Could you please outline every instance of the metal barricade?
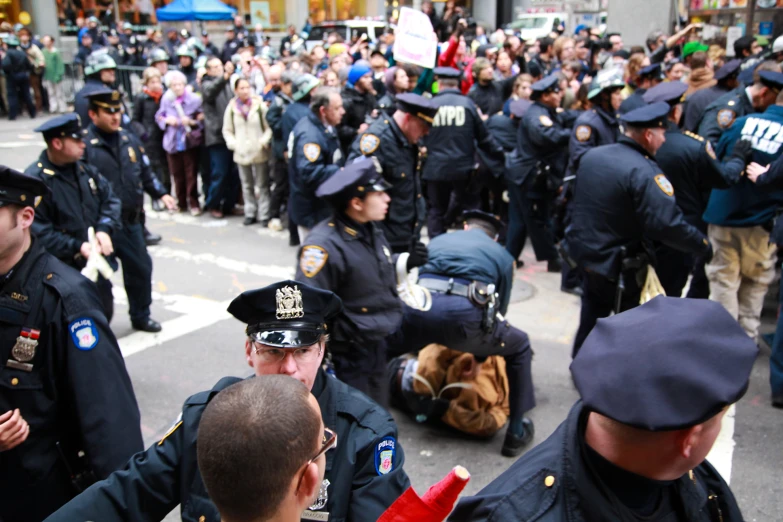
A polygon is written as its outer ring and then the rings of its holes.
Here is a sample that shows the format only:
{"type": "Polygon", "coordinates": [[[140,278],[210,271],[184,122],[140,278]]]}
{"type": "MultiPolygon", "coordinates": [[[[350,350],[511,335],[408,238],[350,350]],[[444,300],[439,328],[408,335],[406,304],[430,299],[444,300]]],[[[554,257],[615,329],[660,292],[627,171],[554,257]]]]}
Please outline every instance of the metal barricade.
{"type": "Polygon", "coordinates": [[[116,84],[118,89],[122,94],[127,108],[131,112],[135,97],[143,91],[142,78],[143,73],[146,67],[121,65],[117,67],[116,76],[116,84]]]}
{"type": "Polygon", "coordinates": [[[75,95],[84,85],[83,67],[77,63],[65,63],[65,72],[62,83],[63,93],[66,101],[69,105],[73,105],[75,99],[75,95]]]}

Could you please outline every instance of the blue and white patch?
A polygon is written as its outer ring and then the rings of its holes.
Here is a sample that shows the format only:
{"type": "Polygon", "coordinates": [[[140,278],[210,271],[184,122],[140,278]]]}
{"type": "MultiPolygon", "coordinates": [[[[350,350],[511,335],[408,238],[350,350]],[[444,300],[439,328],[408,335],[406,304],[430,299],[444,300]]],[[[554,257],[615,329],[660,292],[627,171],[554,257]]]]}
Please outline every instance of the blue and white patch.
{"type": "Polygon", "coordinates": [[[90,318],[83,317],[75,320],[70,323],[68,327],[70,333],[74,344],[77,348],[84,351],[88,351],[94,348],[99,343],[99,335],[96,327],[94,321],[90,318]]]}
{"type": "Polygon", "coordinates": [[[376,446],[375,453],[375,465],[378,475],[384,475],[390,473],[393,469],[396,450],[396,439],[393,437],[386,437],[376,446]]]}

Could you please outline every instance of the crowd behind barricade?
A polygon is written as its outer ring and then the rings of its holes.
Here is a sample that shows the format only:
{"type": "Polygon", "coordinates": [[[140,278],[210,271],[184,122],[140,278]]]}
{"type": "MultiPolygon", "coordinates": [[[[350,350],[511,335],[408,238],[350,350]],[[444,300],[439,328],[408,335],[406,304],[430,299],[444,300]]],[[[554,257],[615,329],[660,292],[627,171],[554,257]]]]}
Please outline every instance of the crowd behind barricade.
{"type": "MultiPolygon", "coordinates": [[[[703,42],[698,24],[648,35],[645,47],[625,47],[621,34],[555,23],[549,35],[527,42],[511,31],[488,31],[450,1],[439,15],[426,0],[422,5],[439,45],[431,68],[395,61],[393,24],[373,44],[366,35],[329,32],[315,44],[293,25],[279,44],[238,16],[226,29],[222,50],[203,32],[150,28],[143,39],[127,23],[103,32],[96,18],[85,20],[75,61],[85,77],[71,108],[63,87],[65,65],[53,39],[17,26],[2,44],[2,109],[12,121],[22,113],[63,113],[37,127],[48,147],[23,174],[4,168],[0,173],[0,232],[8,238],[0,252],[0,309],[7,339],[16,339],[0,378],[0,423],[0,492],[14,492],[17,503],[0,502],[0,520],[159,519],[182,503],[182,520],[282,520],[371,520],[377,520],[410,485],[390,403],[422,422],[435,422],[474,436],[489,437],[506,427],[501,454],[516,458],[534,441],[532,354],[529,336],[506,319],[515,275],[528,236],[537,262],[561,276],[561,289],[581,297],[580,325],[574,340],[572,374],[581,398],[559,430],[479,494],[460,501],[452,520],[582,520],[742,520],[726,482],[705,459],[729,406],[743,397],[756,351],[763,298],[775,275],[781,168],[779,135],[783,124],[783,39],[738,38],[726,58],[726,38],[703,42]],[[159,442],[143,451],[135,396],[109,324],[113,314],[111,275],[121,262],[132,327],[154,334],[163,327],[150,316],[152,263],[146,247],[163,239],[145,229],[146,212],[183,212],[201,220],[242,218],[242,225],[280,231],[297,250],[295,279],[242,293],[227,310],[247,327],[243,354],[259,380],[270,374],[292,375],[306,387],[278,388],[299,405],[288,413],[308,428],[275,421],[269,440],[297,440],[288,450],[247,449],[244,437],[219,437],[235,409],[252,402],[276,419],[265,388],[230,377],[186,401],[179,419],[159,442]],[[48,394],[51,409],[18,392],[67,388],[68,410],[48,394]],[[275,457],[275,481],[253,467],[275,457]],[[628,381],[638,381],[638,393],[627,393],[628,381]],[[631,345],[641,356],[620,356],[631,345]]],[[[772,406],[783,407],[783,326],[772,344],[772,406]]],[[[257,418],[249,415],[244,429],[265,437],[257,418]]]]}

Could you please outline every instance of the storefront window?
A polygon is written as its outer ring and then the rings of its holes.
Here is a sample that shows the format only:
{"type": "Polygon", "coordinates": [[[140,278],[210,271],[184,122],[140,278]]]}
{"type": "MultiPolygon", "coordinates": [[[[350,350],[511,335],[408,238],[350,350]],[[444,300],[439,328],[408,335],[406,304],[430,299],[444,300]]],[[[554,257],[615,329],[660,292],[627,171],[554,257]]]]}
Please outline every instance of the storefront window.
{"type": "Polygon", "coordinates": [[[366,0],[309,0],[309,12],[314,24],[320,23],[326,20],[344,20],[366,16],[366,0]]]}
{"type": "Polygon", "coordinates": [[[286,4],[285,0],[242,0],[242,7],[246,20],[249,15],[249,27],[253,27],[260,22],[264,29],[269,29],[277,31],[284,31],[286,24],[286,4]]]}

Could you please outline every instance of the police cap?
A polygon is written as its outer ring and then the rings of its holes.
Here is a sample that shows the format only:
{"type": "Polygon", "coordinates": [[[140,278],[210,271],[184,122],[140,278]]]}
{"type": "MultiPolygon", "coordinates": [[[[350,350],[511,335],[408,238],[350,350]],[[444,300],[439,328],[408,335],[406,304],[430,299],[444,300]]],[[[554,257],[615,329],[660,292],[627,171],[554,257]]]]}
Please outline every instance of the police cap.
{"type": "Polygon", "coordinates": [[[521,119],[533,103],[531,101],[523,99],[518,100],[512,101],[509,105],[510,116],[511,115],[518,119],[521,119]]]}
{"type": "Polygon", "coordinates": [[[499,234],[505,227],[505,224],[500,217],[480,210],[465,210],[461,216],[461,220],[464,224],[469,220],[478,220],[492,227],[495,231],[495,235],[499,234]]]}
{"type": "Polygon", "coordinates": [[[643,78],[658,79],[662,77],[662,69],[660,63],[656,63],[642,68],[639,72],[639,76],[643,78]]]}
{"type": "Polygon", "coordinates": [[[667,103],[671,106],[677,105],[683,101],[683,96],[689,87],[683,82],[676,82],[665,82],[660,84],[647,90],[642,97],[645,102],[649,104],[659,102],[663,102],[667,103]]]}
{"type": "Polygon", "coordinates": [[[628,112],[620,117],[621,121],[627,126],[639,128],[645,128],[666,127],[666,120],[671,108],[669,104],[664,102],[658,102],[643,106],[628,112]]]}
{"type": "Polygon", "coordinates": [[[743,396],[748,387],[749,377],[758,349],[733,317],[719,303],[704,299],[693,299],[659,296],[641,306],[605,319],[599,319],[571,365],[571,372],[585,407],[623,424],[651,431],[680,430],[703,423],[743,396]]]}
{"type": "Polygon", "coordinates": [[[53,138],[61,138],[68,137],[79,140],[83,138],[81,120],[79,114],[75,113],[67,113],[50,119],[34,129],[34,132],[38,132],[42,133],[45,140],[49,140],[53,138]]]}
{"type": "Polygon", "coordinates": [[[343,310],[341,299],[330,291],[318,289],[296,281],[286,280],[258,289],[244,292],[232,301],[227,309],[230,314],[247,325],[246,334],[254,341],[274,347],[291,348],[310,346],[318,342],[322,335],[327,334],[328,324],[343,310]]]}
{"type": "Polygon", "coordinates": [[[440,78],[455,79],[459,79],[462,75],[461,71],[455,68],[449,67],[436,67],[433,71],[434,75],[440,78]]]}
{"type": "Polygon", "coordinates": [[[532,84],[531,87],[532,92],[531,99],[536,99],[546,92],[559,92],[560,88],[559,83],[561,82],[557,74],[551,74],[550,75],[532,84]]]}
{"type": "Polygon", "coordinates": [[[101,86],[100,88],[86,95],[86,97],[89,101],[91,108],[99,108],[104,109],[111,113],[116,113],[122,110],[121,96],[119,91],[111,89],[101,86]]]}
{"type": "Polygon", "coordinates": [[[36,206],[40,199],[39,197],[48,194],[49,190],[46,184],[42,181],[34,177],[26,175],[6,166],[0,165],[0,207],[10,204],[14,204],[22,206],[36,206]]]}
{"type": "Polygon", "coordinates": [[[343,201],[353,197],[361,197],[370,192],[383,192],[391,188],[390,184],[384,179],[375,162],[371,158],[361,157],[354,162],[337,171],[329,178],[320,185],[316,191],[316,196],[327,199],[335,199],[343,201]]]}
{"type": "Polygon", "coordinates": [[[783,89],[783,73],[779,72],[767,71],[760,71],[759,76],[760,82],[765,86],[771,89],[779,91],[783,89]]]}
{"type": "Polygon", "coordinates": [[[414,115],[418,117],[431,126],[438,111],[438,106],[432,101],[420,95],[412,93],[402,93],[397,96],[397,109],[401,111],[414,115]]]}
{"type": "Polygon", "coordinates": [[[732,76],[736,76],[739,72],[742,60],[738,59],[734,59],[727,62],[721,67],[718,70],[714,75],[714,79],[717,81],[723,80],[732,76]]]}

